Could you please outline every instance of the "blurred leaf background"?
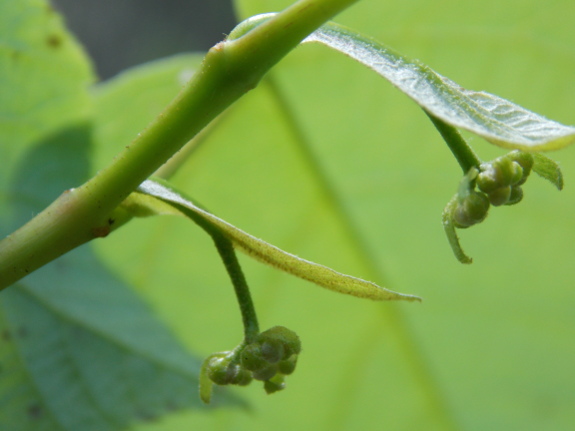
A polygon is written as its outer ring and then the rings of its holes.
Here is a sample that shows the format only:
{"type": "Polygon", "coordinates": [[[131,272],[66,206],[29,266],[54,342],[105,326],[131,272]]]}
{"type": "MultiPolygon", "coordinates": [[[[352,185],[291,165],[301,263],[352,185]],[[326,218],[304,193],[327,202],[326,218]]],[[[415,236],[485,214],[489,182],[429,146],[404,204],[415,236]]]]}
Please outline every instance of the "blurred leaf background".
{"type": "MultiPolygon", "coordinates": [[[[256,383],[237,392],[248,399],[252,408],[182,413],[136,428],[143,431],[296,429],[341,430],[486,430],[568,430],[575,421],[575,305],[573,257],[575,196],[571,182],[575,172],[575,149],[548,154],[561,163],[567,182],[562,193],[535,177],[525,185],[526,197],[520,206],[493,209],[485,223],[460,233],[465,249],[476,260],[472,266],[461,266],[452,255],[440,223],[441,210],[457,188],[461,171],[429,121],[412,102],[372,73],[344,57],[319,46],[303,46],[283,60],[266,81],[226,112],[176,175],[173,182],[218,215],[245,230],[298,255],[403,292],[422,295],[423,304],[379,304],[334,294],[242,258],[263,329],[280,324],[295,330],[302,337],[303,349],[297,369],[283,392],[268,397],[256,383]]],[[[489,91],[566,124],[572,124],[575,62],[573,18],[575,6],[563,1],[502,2],[490,0],[481,3],[364,0],[338,17],[337,21],[376,38],[410,56],[415,57],[466,88],[489,91]]],[[[137,220],[94,246],[109,268],[143,295],[191,351],[203,355],[233,347],[242,337],[240,318],[230,284],[208,236],[184,219],[137,220]]],[[[187,54],[147,65],[96,86],[94,171],[103,166],[170,100],[200,58],[187,54]]],[[[281,10],[291,1],[239,0],[235,4],[240,19],[257,13],[281,10]]],[[[476,138],[469,139],[484,160],[500,155],[502,151],[476,138]]]]}

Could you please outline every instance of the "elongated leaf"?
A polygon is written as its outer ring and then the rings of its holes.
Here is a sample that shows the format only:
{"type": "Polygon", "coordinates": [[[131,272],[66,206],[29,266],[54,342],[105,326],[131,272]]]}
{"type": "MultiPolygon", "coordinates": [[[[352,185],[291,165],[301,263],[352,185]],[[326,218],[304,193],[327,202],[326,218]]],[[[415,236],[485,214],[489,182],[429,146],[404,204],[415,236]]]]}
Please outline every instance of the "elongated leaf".
{"type": "MultiPolygon", "coordinates": [[[[367,298],[375,300],[397,300],[420,301],[419,297],[394,292],[367,281],[337,272],[332,269],[304,259],[284,251],[239,229],[225,221],[202,209],[173,189],[156,181],[147,180],[138,188],[138,192],[129,199],[129,205],[136,214],[140,211],[139,205],[145,210],[149,208],[153,211],[158,205],[140,198],[138,194],[149,196],[169,205],[168,212],[173,212],[172,207],[203,225],[208,229],[215,229],[229,239],[238,249],[260,261],[271,266],[334,291],[362,298],[367,298]]],[[[166,209],[158,208],[158,213],[163,213],[166,209]]]]}
{"type": "MultiPolygon", "coordinates": [[[[328,23],[305,39],[302,43],[319,43],[343,53],[375,71],[420,105],[422,108],[450,125],[470,131],[499,146],[527,150],[549,150],[561,148],[575,142],[575,128],[552,121],[500,97],[484,92],[471,91],[463,88],[451,80],[439,74],[420,62],[402,55],[377,41],[334,23],[328,23]]],[[[272,14],[265,14],[251,18],[243,25],[252,27],[269,18],[272,14]]]]}

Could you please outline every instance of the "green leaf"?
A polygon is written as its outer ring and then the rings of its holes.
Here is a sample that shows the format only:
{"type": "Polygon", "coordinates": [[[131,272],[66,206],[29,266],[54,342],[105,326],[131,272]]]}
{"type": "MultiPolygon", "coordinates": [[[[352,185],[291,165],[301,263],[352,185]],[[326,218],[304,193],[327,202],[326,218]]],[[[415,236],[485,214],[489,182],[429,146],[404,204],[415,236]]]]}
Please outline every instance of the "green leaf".
{"type": "Polygon", "coordinates": [[[193,220],[209,232],[214,231],[226,237],[238,249],[257,260],[270,266],[339,293],[375,300],[397,300],[420,301],[419,297],[394,292],[367,281],[338,272],[326,267],[286,252],[270,244],[243,231],[194,204],[191,200],[170,186],[156,181],[149,180],[144,182],[128,200],[127,208],[137,214],[148,209],[152,211],[156,210],[158,214],[180,212],[193,220]],[[169,205],[169,210],[165,209],[166,205],[157,206],[156,200],[169,205]],[[148,196],[155,199],[146,199],[148,196]]]}
{"type": "MultiPolygon", "coordinates": [[[[61,258],[4,291],[0,296],[0,428],[13,431],[42,430],[57,431],[120,430],[135,422],[148,422],[174,410],[199,407],[197,392],[199,361],[187,352],[138,295],[99,263],[90,247],[84,247],[61,258]]],[[[74,41],[62,26],[60,18],[44,1],[19,1],[0,3],[0,26],[2,33],[0,56],[0,152],[0,235],[5,235],[20,226],[65,190],[76,186],[86,179],[90,169],[90,156],[93,138],[92,105],[88,85],[92,80],[89,63],[74,41]]],[[[219,401],[238,403],[225,393],[218,397],[219,401]]]]}
{"type": "MultiPolygon", "coordinates": [[[[2,85],[0,97],[0,159],[2,166],[0,170],[0,184],[4,185],[23,151],[34,142],[71,125],[85,121],[90,109],[86,87],[93,79],[91,68],[89,63],[75,41],[64,29],[60,17],[47,2],[35,0],[22,0],[18,1],[3,1],[0,5],[0,28],[2,28],[0,50],[0,81],[2,85]]],[[[0,192],[0,199],[4,199],[6,191],[0,192]]]]}
{"type": "MultiPolygon", "coordinates": [[[[412,99],[427,112],[452,126],[470,131],[499,146],[527,150],[549,150],[561,148],[575,142],[575,128],[552,121],[500,97],[484,92],[467,90],[418,61],[408,58],[377,41],[335,23],[328,23],[305,39],[302,43],[318,43],[343,53],[379,74],[412,99]]],[[[265,14],[248,19],[242,26],[256,26],[274,14],[265,14]]]]}
{"type": "Polygon", "coordinates": [[[4,430],[121,430],[132,422],[151,421],[166,413],[192,406],[198,407],[197,391],[199,363],[180,347],[166,328],[153,318],[150,310],[137,296],[98,265],[89,249],[83,248],[31,275],[25,281],[3,293],[0,304],[4,348],[1,360],[0,398],[2,402],[0,421],[4,430]]]}
{"type": "Polygon", "coordinates": [[[563,176],[561,170],[556,162],[549,158],[541,154],[536,153],[532,155],[534,158],[533,171],[543,178],[551,182],[559,190],[563,190],[563,176]]]}

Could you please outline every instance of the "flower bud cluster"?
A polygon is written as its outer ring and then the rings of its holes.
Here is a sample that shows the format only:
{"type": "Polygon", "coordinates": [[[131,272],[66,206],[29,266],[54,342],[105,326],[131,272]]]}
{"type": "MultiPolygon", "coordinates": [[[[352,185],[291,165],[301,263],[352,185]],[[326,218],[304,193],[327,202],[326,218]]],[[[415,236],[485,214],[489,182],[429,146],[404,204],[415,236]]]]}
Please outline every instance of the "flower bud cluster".
{"type": "Polygon", "coordinates": [[[523,194],[521,186],[526,180],[530,173],[533,165],[533,158],[530,154],[519,151],[514,151],[490,162],[481,164],[478,171],[474,169],[473,175],[469,174],[464,178],[465,187],[460,190],[456,204],[453,208],[452,219],[457,228],[466,228],[481,222],[486,218],[490,206],[512,205],[521,201],[523,194]],[[473,190],[476,184],[479,190],[473,190]]]}
{"type": "Polygon", "coordinates": [[[276,326],[258,334],[255,341],[242,347],[237,351],[219,353],[211,356],[207,365],[207,375],[211,381],[219,385],[226,385],[230,384],[243,386],[249,384],[253,379],[263,381],[266,392],[271,393],[281,390],[285,387],[284,378],[295,370],[298,356],[301,350],[301,343],[298,336],[292,331],[284,327],[276,326]]]}
{"type": "Polygon", "coordinates": [[[483,163],[480,167],[480,171],[477,177],[477,188],[488,196],[490,203],[495,206],[516,204],[523,198],[523,192],[520,186],[525,182],[531,171],[534,162],[533,158],[530,154],[519,151],[514,151],[487,163],[483,163]]]}

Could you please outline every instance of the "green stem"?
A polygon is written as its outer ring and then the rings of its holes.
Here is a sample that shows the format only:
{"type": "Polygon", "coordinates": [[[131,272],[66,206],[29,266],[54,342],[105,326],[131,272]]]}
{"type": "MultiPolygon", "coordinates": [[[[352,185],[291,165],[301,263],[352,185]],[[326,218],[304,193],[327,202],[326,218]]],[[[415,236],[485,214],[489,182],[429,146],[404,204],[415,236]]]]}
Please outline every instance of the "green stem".
{"type": "MultiPolygon", "coordinates": [[[[253,342],[259,333],[259,327],[256,313],[251,296],[248,285],[237,257],[232,241],[226,237],[224,232],[216,225],[189,207],[179,203],[164,201],[165,203],[169,203],[172,208],[177,210],[197,224],[201,228],[211,237],[222,260],[234,287],[240,310],[244,327],[244,339],[240,347],[253,342]]],[[[165,210],[161,210],[157,207],[151,206],[147,207],[143,205],[141,201],[138,204],[137,199],[131,202],[131,205],[141,205],[141,210],[158,214],[166,214],[165,210]]],[[[201,208],[196,202],[193,207],[201,208]]],[[[133,198],[139,194],[135,193],[132,197],[133,198]]]]}
{"type": "Polygon", "coordinates": [[[465,174],[473,167],[479,168],[481,161],[458,131],[457,129],[451,126],[424,110],[447,144],[465,174]]]}
{"type": "Polygon", "coordinates": [[[208,52],[199,70],[172,103],[113,160],[111,164],[82,186],[65,193],[46,209],[24,226],[0,242],[0,289],[7,287],[26,275],[63,254],[95,238],[106,236],[113,227],[112,212],[130,193],[215,118],[244,94],[257,85],[266,72],[302,41],[308,35],[328,20],[359,0],[300,0],[285,10],[236,39],[219,43],[208,52]]]}
{"type": "Polygon", "coordinates": [[[259,327],[256,313],[247,283],[238,260],[231,241],[219,234],[208,232],[212,237],[232,282],[239,305],[242,317],[244,328],[244,343],[247,344],[254,342],[259,332],[259,327]]]}

